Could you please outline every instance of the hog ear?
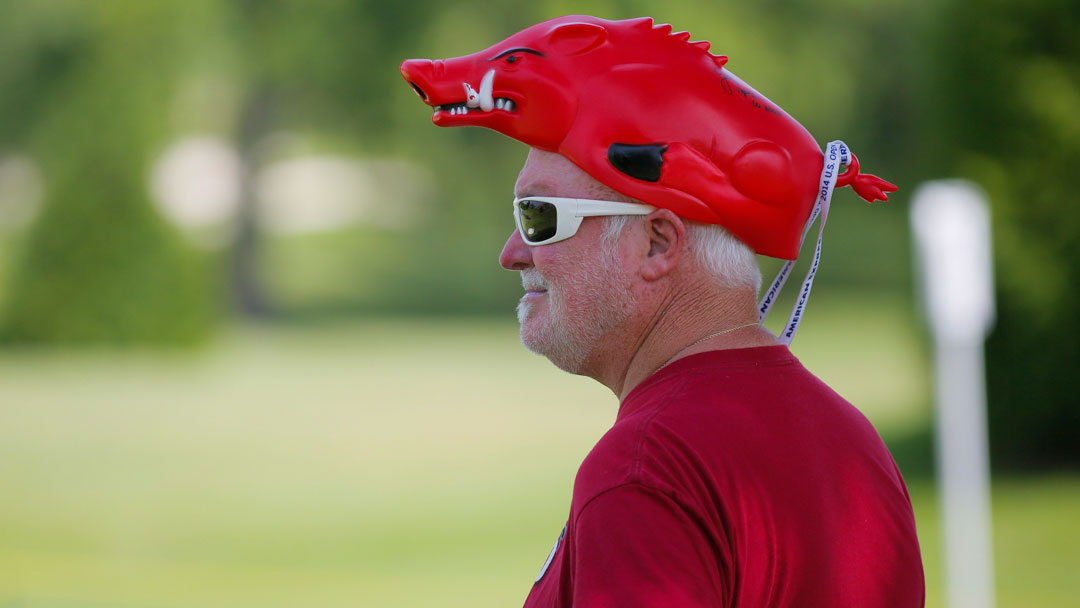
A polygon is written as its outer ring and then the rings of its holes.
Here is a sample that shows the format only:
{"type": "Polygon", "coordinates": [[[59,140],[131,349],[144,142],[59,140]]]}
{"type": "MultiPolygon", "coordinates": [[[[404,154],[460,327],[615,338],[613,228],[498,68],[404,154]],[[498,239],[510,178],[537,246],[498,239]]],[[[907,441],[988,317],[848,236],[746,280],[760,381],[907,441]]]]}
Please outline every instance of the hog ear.
{"type": "Polygon", "coordinates": [[[577,55],[589,52],[605,42],[608,36],[606,29],[599,25],[588,23],[567,23],[559,26],[550,33],[549,40],[552,49],[564,55],[577,55]]]}

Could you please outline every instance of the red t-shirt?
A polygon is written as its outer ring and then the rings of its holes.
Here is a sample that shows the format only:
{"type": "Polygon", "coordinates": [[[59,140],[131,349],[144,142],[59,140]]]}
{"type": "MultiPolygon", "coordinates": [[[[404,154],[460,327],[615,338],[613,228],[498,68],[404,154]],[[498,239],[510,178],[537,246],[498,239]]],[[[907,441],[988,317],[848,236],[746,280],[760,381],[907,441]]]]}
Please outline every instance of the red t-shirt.
{"type": "Polygon", "coordinates": [[[923,607],[924,579],[912,508],[903,479],[889,452],[865,416],[806,370],[784,346],[702,352],[673,362],[636,387],[621,404],[616,421],[583,462],[575,482],[569,521],[525,602],[525,607],[675,607],[923,607]]]}

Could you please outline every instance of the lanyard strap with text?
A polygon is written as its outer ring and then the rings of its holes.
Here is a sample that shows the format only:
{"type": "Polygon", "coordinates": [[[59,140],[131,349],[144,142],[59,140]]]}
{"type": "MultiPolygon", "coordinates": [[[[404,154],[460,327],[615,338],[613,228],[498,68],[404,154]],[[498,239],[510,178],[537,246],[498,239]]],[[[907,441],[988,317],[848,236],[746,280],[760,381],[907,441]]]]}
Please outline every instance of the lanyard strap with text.
{"type": "MultiPolygon", "coordinates": [[[[844,142],[838,140],[829,143],[825,149],[823,166],[817,195],[812,212],[805,226],[799,243],[801,248],[810,229],[820,214],[819,232],[813,260],[801,287],[798,299],[786,324],[779,337],[782,343],[789,346],[801,322],[804,311],[820,261],[823,234],[832,197],[841,168],[849,164],[850,156],[848,148],[844,142]]],[[[783,266],[759,303],[759,320],[763,323],[792,270],[796,260],[789,260],[783,266]]]]}

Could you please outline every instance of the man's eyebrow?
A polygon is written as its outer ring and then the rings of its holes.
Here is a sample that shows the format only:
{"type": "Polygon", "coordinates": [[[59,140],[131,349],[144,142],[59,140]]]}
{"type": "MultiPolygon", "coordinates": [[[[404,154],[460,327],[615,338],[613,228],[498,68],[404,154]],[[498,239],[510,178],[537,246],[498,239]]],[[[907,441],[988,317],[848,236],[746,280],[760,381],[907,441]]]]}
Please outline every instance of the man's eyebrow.
{"type": "Polygon", "coordinates": [[[525,198],[533,196],[554,196],[556,189],[548,184],[543,182],[536,182],[534,183],[528,183],[519,190],[515,188],[515,198],[525,198]]]}
{"type": "Polygon", "coordinates": [[[516,48],[509,49],[502,52],[497,55],[486,60],[489,61],[493,61],[498,59],[508,54],[516,52],[521,52],[530,53],[542,57],[546,56],[543,53],[537,50],[525,47],[514,47],[516,48]]]}

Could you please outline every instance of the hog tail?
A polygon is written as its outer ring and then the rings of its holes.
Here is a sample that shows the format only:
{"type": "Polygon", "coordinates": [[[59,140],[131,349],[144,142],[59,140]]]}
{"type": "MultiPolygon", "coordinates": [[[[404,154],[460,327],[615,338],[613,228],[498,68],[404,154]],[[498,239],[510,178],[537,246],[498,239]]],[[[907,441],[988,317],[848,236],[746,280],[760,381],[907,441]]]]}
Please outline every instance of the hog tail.
{"type": "Polygon", "coordinates": [[[857,195],[867,201],[872,203],[877,200],[888,201],[887,193],[896,191],[899,187],[872,174],[861,174],[858,160],[852,152],[847,170],[838,177],[836,186],[841,187],[850,185],[857,195]]]}

